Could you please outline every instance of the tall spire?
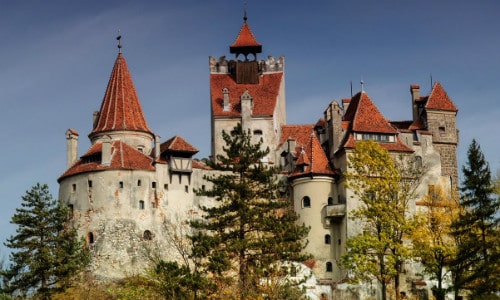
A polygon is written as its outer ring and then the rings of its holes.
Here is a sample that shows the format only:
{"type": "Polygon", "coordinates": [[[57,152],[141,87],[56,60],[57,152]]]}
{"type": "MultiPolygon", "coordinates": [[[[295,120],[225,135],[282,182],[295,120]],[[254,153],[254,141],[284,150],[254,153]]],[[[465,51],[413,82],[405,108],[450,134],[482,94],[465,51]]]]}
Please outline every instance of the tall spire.
{"type": "Polygon", "coordinates": [[[118,131],[138,131],[150,134],[152,133],[148,126],[142,110],[141,104],[136,92],[132,78],[123,54],[119,53],[114,65],[101,106],[100,111],[95,121],[93,130],[90,136],[100,133],[118,131]]]}
{"type": "Polygon", "coordinates": [[[244,22],[236,39],[230,47],[230,53],[235,53],[237,57],[239,54],[243,54],[246,56],[249,54],[256,54],[262,52],[262,46],[255,38],[247,22],[246,8],[245,10],[244,17],[244,22]]]}

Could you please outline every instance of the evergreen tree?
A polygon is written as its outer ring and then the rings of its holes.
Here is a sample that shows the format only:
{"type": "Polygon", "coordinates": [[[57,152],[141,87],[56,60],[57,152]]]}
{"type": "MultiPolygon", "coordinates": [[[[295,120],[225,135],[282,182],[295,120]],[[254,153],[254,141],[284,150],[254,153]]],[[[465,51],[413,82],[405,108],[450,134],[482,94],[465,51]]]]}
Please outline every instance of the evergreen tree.
{"type": "Polygon", "coordinates": [[[199,194],[215,197],[216,203],[213,207],[200,207],[204,213],[203,219],[192,222],[192,227],[198,232],[191,237],[193,241],[193,254],[202,264],[205,270],[222,291],[225,287],[236,286],[236,299],[249,299],[260,294],[261,280],[280,269],[280,262],[303,262],[309,257],[301,253],[306,244],[305,240],[309,229],[303,225],[296,225],[298,217],[293,210],[293,206],[287,198],[280,194],[280,187],[277,170],[260,161],[269,153],[269,149],[262,150],[262,140],[253,144],[251,135],[243,130],[239,123],[230,134],[223,132],[223,138],[226,144],[223,155],[218,155],[215,162],[208,163],[213,169],[221,171],[218,175],[205,177],[214,186],[204,191],[198,191],[199,194]],[[232,282],[235,276],[237,282],[232,282]]]}
{"type": "Polygon", "coordinates": [[[362,226],[363,232],[346,240],[348,252],[341,257],[341,264],[353,273],[355,279],[370,281],[374,279],[378,280],[382,291],[382,299],[387,299],[388,282],[393,281],[397,300],[399,296],[399,278],[404,261],[411,257],[410,246],[404,241],[409,239],[416,225],[408,214],[409,201],[414,198],[414,193],[420,179],[420,171],[404,157],[396,158],[391,157],[388,151],[372,140],[357,143],[351,155],[349,153],[348,169],[352,170],[345,174],[346,180],[346,186],[350,188],[361,204],[352,211],[349,217],[359,222],[362,226]]]}
{"type": "Polygon", "coordinates": [[[21,208],[17,208],[10,222],[17,225],[16,235],[10,237],[4,245],[14,250],[10,256],[10,265],[3,273],[7,281],[5,291],[10,293],[25,294],[36,294],[45,299],[49,299],[52,293],[65,288],[70,285],[73,278],[78,272],[82,270],[89,260],[82,241],[77,238],[76,230],[67,224],[69,213],[66,207],[61,206],[52,196],[47,185],[42,185],[38,183],[29,190],[22,198],[21,208]]]}
{"type": "Polygon", "coordinates": [[[461,195],[460,203],[463,211],[454,225],[454,234],[459,241],[457,258],[454,263],[456,292],[460,289],[470,290],[475,297],[498,293],[500,289],[500,280],[498,274],[500,260],[499,245],[499,214],[500,202],[494,187],[489,166],[477,142],[473,140],[467,152],[468,161],[462,168],[464,179],[460,189],[461,195]]]}

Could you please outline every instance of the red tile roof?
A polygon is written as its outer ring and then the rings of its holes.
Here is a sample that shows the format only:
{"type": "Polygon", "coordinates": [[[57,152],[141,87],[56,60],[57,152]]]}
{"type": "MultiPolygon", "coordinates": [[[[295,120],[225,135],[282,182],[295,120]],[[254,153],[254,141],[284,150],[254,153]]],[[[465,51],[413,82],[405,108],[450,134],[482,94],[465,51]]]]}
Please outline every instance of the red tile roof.
{"type": "Polygon", "coordinates": [[[241,96],[247,89],[253,100],[253,106],[252,115],[257,116],[269,116],[273,115],[283,77],[283,72],[265,74],[260,77],[258,84],[237,84],[231,76],[226,74],[210,74],[211,99],[212,103],[212,112],[213,116],[218,117],[228,116],[229,117],[236,117],[241,116],[241,96]],[[226,87],[229,91],[229,100],[230,110],[224,112],[223,94],[222,89],[226,87]]]}
{"type": "Polygon", "coordinates": [[[283,125],[282,128],[281,136],[279,145],[280,147],[289,140],[295,140],[297,147],[305,146],[308,141],[314,126],[313,124],[304,124],[302,125],[283,125]]]}
{"type": "Polygon", "coordinates": [[[100,110],[98,118],[91,134],[109,131],[125,130],[138,131],[152,133],[147,124],[142,110],[140,101],[137,95],[131,75],[124,57],[120,52],[115,62],[100,110]]]}
{"type": "Polygon", "coordinates": [[[102,143],[98,142],[91,146],[85,154],[78,161],[59,177],[58,182],[67,177],[78,174],[104,170],[145,170],[154,171],[153,160],[151,157],[142,153],[136,149],[118,140],[117,141],[113,141],[111,149],[111,161],[109,165],[104,165],[101,163],[102,151],[102,143]]]}
{"type": "Polygon", "coordinates": [[[236,39],[232,45],[230,47],[230,52],[232,53],[236,53],[238,49],[245,48],[250,48],[256,52],[260,54],[262,45],[258,43],[246,21],[245,21],[241,28],[239,33],[236,39]]]}
{"type": "Polygon", "coordinates": [[[351,121],[351,127],[354,132],[365,132],[378,133],[393,134],[397,133],[396,129],[391,126],[388,121],[381,113],[366,93],[362,92],[355,95],[351,100],[351,102],[344,116],[344,121],[351,121]]]}
{"type": "Polygon", "coordinates": [[[427,109],[434,109],[448,111],[452,111],[456,112],[459,111],[440,83],[436,82],[433,87],[427,101],[426,106],[427,109]]]}
{"type": "Polygon", "coordinates": [[[295,177],[305,175],[335,175],[331,168],[327,157],[318,139],[312,130],[311,130],[309,134],[308,140],[299,153],[297,153],[297,158],[296,166],[306,166],[303,168],[297,167],[290,175],[290,177],[295,177]]]}
{"type": "Polygon", "coordinates": [[[194,147],[181,137],[177,135],[176,135],[160,145],[160,152],[162,153],[166,151],[177,152],[181,152],[194,154],[200,151],[194,147]]]}

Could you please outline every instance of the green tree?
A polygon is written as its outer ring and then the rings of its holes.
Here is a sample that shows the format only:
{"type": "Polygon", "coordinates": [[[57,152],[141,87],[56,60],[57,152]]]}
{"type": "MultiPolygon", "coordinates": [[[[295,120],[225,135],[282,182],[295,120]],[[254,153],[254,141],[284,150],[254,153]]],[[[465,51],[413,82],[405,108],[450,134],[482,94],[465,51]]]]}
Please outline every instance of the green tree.
{"type": "Polygon", "coordinates": [[[302,262],[309,257],[303,254],[309,229],[305,226],[296,224],[298,219],[288,198],[280,194],[280,185],[277,170],[260,161],[269,153],[269,149],[262,150],[262,140],[253,144],[251,135],[243,130],[239,123],[230,134],[223,132],[223,138],[226,144],[223,155],[218,155],[215,162],[208,163],[213,168],[221,172],[216,175],[204,177],[213,184],[210,189],[197,191],[199,194],[214,197],[217,203],[211,207],[200,207],[204,213],[203,219],[192,222],[191,225],[197,232],[191,236],[193,243],[193,255],[199,262],[221,291],[230,286],[236,287],[235,297],[241,299],[249,299],[260,294],[260,280],[277,268],[282,261],[295,262],[302,262]]]}
{"type": "Polygon", "coordinates": [[[459,241],[457,258],[454,263],[456,294],[461,289],[469,290],[475,297],[482,297],[500,292],[500,278],[495,275],[499,268],[500,259],[499,246],[499,214],[500,202],[494,187],[489,166],[477,142],[473,140],[467,152],[467,163],[462,168],[464,178],[460,189],[461,193],[460,204],[463,210],[457,221],[453,224],[455,236],[459,241]]]}
{"type": "Polygon", "coordinates": [[[438,283],[436,287],[433,287],[433,293],[437,300],[444,300],[447,289],[443,287],[443,282],[449,271],[450,262],[456,257],[457,246],[451,232],[451,224],[457,219],[459,212],[459,202],[457,192],[452,191],[448,192],[441,187],[433,187],[423,199],[424,210],[417,214],[418,224],[418,229],[413,232],[412,240],[414,251],[414,255],[419,258],[424,267],[427,274],[438,283]]]}
{"type": "Polygon", "coordinates": [[[66,224],[69,214],[67,208],[59,204],[52,196],[47,185],[42,185],[38,183],[29,190],[22,198],[21,208],[17,208],[10,222],[18,226],[15,235],[7,239],[5,245],[13,250],[10,256],[10,265],[3,273],[7,281],[4,290],[9,293],[36,294],[44,299],[49,299],[52,293],[70,286],[74,277],[85,267],[89,260],[82,240],[78,239],[76,230],[66,224]]]}
{"type": "Polygon", "coordinates": [[[347,253],[341,257],[341,262],[344,267],[352,272],[354,279],[367,280],[377,279],[381,286],[383,300],[387,298],[387,284],[393,280],[396,297],[399,297],[399,276],[402,271],[403,262],[411,256],[410,246],[405,241],[410,238],[415,225],[412,218],[408,215],[408,209],[409,201],[414,199],[414,193],[420,178],[420,170],[416,168],[414,163],[409,161],[409,157],[402,157],[393,158],[386,149],[375,142],[370,140],[357,143],[352,153],[348,155],[348,171],[345,175],[346,179],[346,187],[351,189],[356,198],[359,199],[359,206],[352,211],[349,217],[358,222],[362,225],[363,233],[347,239],[347,253]]]}

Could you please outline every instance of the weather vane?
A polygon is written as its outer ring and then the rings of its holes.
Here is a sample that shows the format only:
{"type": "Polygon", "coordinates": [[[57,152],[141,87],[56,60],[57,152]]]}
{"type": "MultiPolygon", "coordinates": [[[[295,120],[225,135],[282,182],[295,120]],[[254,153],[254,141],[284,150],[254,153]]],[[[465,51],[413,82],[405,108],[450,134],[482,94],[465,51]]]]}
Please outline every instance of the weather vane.
{"type": "Polygon", "coordinates": [[[121,53],[121,47],[122,49],[121,41],[121,37],[120,30],[118,30],[118,37],[117,35],[116,39],[118,42],[118,46],[117,46],[119,50],[119,53],[121,53]]]}

